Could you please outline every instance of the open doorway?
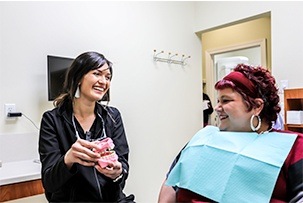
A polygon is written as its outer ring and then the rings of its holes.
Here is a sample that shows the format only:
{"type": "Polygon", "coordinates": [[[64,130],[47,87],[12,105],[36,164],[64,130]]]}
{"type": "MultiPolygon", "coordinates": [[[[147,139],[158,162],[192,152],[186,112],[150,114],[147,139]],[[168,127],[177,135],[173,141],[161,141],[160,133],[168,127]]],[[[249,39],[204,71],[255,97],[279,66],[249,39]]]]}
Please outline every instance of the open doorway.
{"type": "MultiPolygon", "coordinates": [[[[253,16],[223,25],[218,26],[204,31],[200,31],[202,47],[202,92],[208,94],[215,107],[217,102],[216,91],[214,91],[214,85],[217,80],[232,70],[232,64],[226,64],[221,67],[217,67],[217,61],[228,61],[234,57],[236,57],[238,62],[242,62],[251,64],[252,65],[261,65],[271,70],[271,12],[267,12],[259,15],[253,16]],[[254,52],[253,57],[250,52],[254,52]],[[249,58],[247,63],[247,59],[242,58],[249,58]],[[226,57],[228,59],[221,59],[226,57]]],[[[216,125],[216,115],[214,112],[209,120],[211,125],[216,125]]]]}
{"type": "MultiPolygon", "coordinates": [[[[262,39],[249,42],[225,47],[217,49],[209,50],[205,51],[206,69],[207,69],[206,76],[209,89],[205,89],[209,92],[209,97],[214,101],[217,97],[215,91],[211,91],[210,87],[214,86],[215,82],[222,78],[226,75],[239,63],[245,63],[253,65],[261,65],[265,67],[267,63],[266,56],[266,39],[262,39]]],[[[217,125],[217,119],[216,115],[211,117],[210,122],[213,125],[217,125]]]]}
{"type": "Polygon", "coordinates": [[[237,64],[247,64],[255,66],[261,65],[262,64],[261,59],[261,48],[262,47],[258,46],[257,47],[253,47],[245,49],[233,51],[225,52],[227,53],[216,54],[214,55],[214,59],[215,77],[215,81],[217,81],[221,79],[232,71],[237,64]]]}

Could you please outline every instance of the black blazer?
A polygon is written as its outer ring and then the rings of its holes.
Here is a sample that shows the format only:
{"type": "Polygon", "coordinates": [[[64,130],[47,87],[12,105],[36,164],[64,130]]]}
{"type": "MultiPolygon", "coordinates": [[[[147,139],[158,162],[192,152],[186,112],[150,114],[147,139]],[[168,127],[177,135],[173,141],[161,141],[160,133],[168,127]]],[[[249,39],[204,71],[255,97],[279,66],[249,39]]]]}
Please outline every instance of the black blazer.
{"type": "MultiPolygon", "coordinates": [[[[72,144],[76,141],[75,130],[72,120],[72,106],[67,104],[45,112],[42,117],[40,129],[39,142],[39,153],[42,166],[41,175],[46,197],[51,202],[113,202],[125,197],[123,190],[128,175],[129,167],[128,161],[129,149],[122,120],[120,112],[116,108],[101,105],[97,103],[95,112],[102,116],[105,124],[105,129],[107,137],[111,137],[115,145],[115,149],[123,168],[123,178],[116,182],[100,173],[93,167],[85,167],[76,163],[69,171],[64,162],[64,155],[70,148],[72,144]]],[[[96,125],[96,136],[102,132],[102,125],[96,125]]],[[[97,123],[101,124],[101,118],[97,115],[97,123]]]]}

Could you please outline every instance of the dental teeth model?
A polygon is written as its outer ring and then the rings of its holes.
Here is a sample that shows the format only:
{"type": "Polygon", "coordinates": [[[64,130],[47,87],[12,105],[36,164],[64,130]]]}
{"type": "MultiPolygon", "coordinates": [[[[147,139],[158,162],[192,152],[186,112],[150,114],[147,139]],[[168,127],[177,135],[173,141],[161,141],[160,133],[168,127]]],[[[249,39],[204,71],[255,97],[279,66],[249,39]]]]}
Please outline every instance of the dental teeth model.
{"type": "Polygon", "coordinates": [[[94,149],[94,151],[100,153],[101,156],[98,161],[98,164],[103,168],[107,167],[109,164],[114,162],[118,160],[118,157],[116,153],[113,149],[115,145],[114,144],[111,138],[108,137],[100,141],[96,141],[99,147],[96,149],[94,149]]]}

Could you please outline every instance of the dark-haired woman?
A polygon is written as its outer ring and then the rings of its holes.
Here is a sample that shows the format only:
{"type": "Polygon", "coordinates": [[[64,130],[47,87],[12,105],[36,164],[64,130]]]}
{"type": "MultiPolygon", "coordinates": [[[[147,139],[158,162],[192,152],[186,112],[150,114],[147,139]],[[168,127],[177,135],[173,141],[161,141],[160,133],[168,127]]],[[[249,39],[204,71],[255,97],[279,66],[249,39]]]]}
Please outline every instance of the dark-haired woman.
{"type": "Polygon", "coordinates": [[[129,170],[128,157],[129,153],[129,149],[122,120],[120,113],[116,108],[103,105],[99,103],[107,92],[110,86],[112,75],[112,63],[101,54],[96,52],[85,52],[77,57],[67,71],[62,94],[54,100],[55,109],[44,112],[42,119],[39,140],[39,152],[42,165],[42,181],[45,191],[46,198],[50,202],[133,202],[134,195],[126,196],[123,191],[129,170]],[[101,155],[93,149],[98,149],[97,141],[107,137],[111,138],[115,146],[114,150],[119,159],[115,161],[110,162],[108,166],[102,168],[98,163],[101,155]]]}
{"type": "Polygon", "coordinates": [[[172,165],[165,182],[162,186],[159,196],[159,203],[178,202],[274,202],[303,202],[303,135],[295,132],[280,131],[272,128],[273,122],[277,120],[277,115],[280,111],[279,102],[275,80],[267,69],[260,67],[253,67],[248,65],[240,64],[232,72],[216,83],[215,88],[217,90],[218,102],[215,108],[220,123],[218,127],[208,126],[198,132],[189,142],[179,154],[172,165]]]}

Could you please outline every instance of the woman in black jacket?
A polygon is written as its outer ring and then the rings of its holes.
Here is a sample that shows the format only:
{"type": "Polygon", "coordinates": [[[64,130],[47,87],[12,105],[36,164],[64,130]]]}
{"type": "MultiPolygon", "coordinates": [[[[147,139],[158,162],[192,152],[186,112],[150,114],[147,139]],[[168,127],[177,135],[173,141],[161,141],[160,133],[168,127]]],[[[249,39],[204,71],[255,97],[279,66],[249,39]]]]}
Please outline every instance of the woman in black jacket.
{"type": "Polygon", "coordinates": [[[133,202],[134,196],[132,195],[126,197],[123,191],[128,174],[129,168],[128,159],[129,149],[120,112],[116,108],[103,105],[99,103],[108,91],[112,77],[112,64],[102,54],[95,52],[87,52],[78,56],[67,71],[64,84],[63,93],[54,100],[54,109],[44,113],[42,117],[39,140],[39,149],[40,159],[42,163],[42,180],[45,191],[45,195],[49,202],[133,202]],[[114,152],[119,158],[110,162],[108,166],[102,168],[98,163],[102,155],[94,149],[98,149],[98,142],[107,136],[113,140],[114,152]]]}

